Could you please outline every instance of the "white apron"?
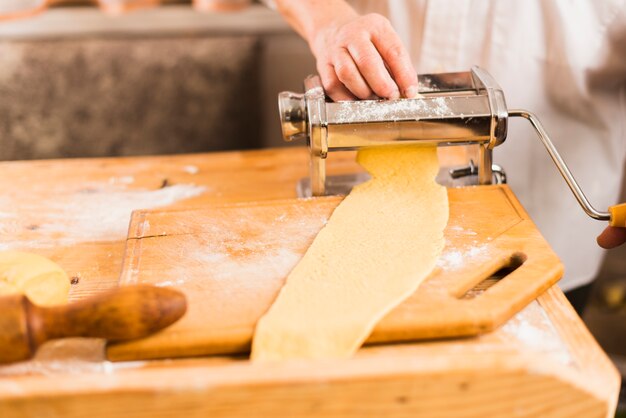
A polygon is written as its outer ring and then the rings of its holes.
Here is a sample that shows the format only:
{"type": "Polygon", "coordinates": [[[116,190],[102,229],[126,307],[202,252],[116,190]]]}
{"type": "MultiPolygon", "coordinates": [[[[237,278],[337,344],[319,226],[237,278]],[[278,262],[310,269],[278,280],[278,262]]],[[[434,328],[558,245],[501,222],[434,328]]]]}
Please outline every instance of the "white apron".
{"type": "MultiPolygon", "coordinates": [[[[503,89],[509,108],[524,108],[537,114],[591,202],[598,210],[605,211],[608,206],[617,202],[626,150],[625,130],[626,116],[626,6],[625,1],[491,0],[407,0],[371,1],[355,0],[351,3],[362,13],[378,12],[387,16],[407,46],[419,73],[468,70],[472,65],[479,65],[491,73],[503,89]]],[[[566,271],[560,287],[567,290],[589,283],[596,276],[603,254],[594,239],[607,224],[587,217],[577,203],[527,122],[517,118],[511,120],[507,142],[495,149],[494,160],[506,169],[510,185],[546,238],[564,262],[566,271]]]]}

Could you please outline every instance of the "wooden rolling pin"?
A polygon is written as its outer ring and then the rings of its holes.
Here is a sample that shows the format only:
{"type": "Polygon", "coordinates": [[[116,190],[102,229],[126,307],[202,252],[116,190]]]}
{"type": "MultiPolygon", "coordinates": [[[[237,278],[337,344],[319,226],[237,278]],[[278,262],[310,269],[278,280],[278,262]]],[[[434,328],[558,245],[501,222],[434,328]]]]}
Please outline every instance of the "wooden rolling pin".
{"type": "Polygon", "coordinates": [[[0,298],[0,364],[30,359],[39,347],[47,340],[70,337],[87,337],[102,338],[112,341],[121,341],[145,337],[170,325],[182,317],[186,310],[186,298],[181,292],[171,289],[145,285],[123,287],[70,304],[48,307],[35,306],[25,295],[8,295],[0,298]]]}

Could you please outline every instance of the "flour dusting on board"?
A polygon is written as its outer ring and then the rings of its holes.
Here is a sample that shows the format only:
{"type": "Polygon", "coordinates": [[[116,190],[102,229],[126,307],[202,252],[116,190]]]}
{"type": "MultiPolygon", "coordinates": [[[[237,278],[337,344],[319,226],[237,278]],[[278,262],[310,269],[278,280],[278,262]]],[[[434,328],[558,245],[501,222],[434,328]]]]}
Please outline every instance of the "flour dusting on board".
{"type": "MultiPolygon", "coordinates": [[[[253,287],[265,280],[286,277],[299,261],[307,245],[307,237],[313,238],[326,222],[326,216],[313,217],[300,216],[307,207],[303,207],[298,216],[277,213],[273,219],[266,223],[260,223],[258,218],[244,209],[237,213],[236,219],[225,220],[215,217],[203,224],[204,233],[200,236],[189,235],[178,238],[185,241],[180,244],[179,251],[172,255],[173,259],[168,270],[160,272],[161,281],[155,284],[162,286],[175,285],[179,286],[186,282],[193,282],[198,276],[214,282],[228,282],[228,286],[220,287],[221,291],[232,293],[233,297],[239,297],[243,292],[234,283],[239,283],[248,287],[253,287]]],[[[147,249],[142,250],[145,257],[147,249]]],[[[167,260],[168,254],[163,255],[167,260]]]]}
{"type": "Polygon", "coordinates": [[[486,262],[488,259],[488,246],[482,243],[481,245],[473,246],[459,250],[460,249],[448,249],[446,248],[437,261],[437,266],[446,270],[453,270],[463,268],[466,262],[484,259],[486,262]]]}
{"type": "Polygon", "coordinates": [[[262,256],[258,255],[249,255],[245,259],[236,257],[227,252],[221,252],[220,249],[214,247],[204,248],[209,251],[205,253],[198,252],[196,259],[218,264],[220,268],[212,272],[211,277],[215,280],[227,280],[236,276],[246,277],[264,276],[268,274],[275,275],[286,275],[297,263],[301,257],[301,255],[285,247],[280,247],[271,250],[266,254],[262,256]]]}

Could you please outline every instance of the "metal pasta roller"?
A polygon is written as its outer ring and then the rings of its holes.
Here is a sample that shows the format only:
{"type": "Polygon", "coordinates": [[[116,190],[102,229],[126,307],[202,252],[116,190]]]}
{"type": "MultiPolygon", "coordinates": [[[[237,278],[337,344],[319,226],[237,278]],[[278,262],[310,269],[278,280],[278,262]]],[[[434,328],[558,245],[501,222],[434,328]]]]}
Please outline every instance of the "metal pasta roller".
{"type": "Polygon", "coordinates": [[[488,72],[478,67],[474,67],[468,72],[428,74],[418,76],[420,97],[413,99],[383,100],[369,100],[334,102],[327,100],[319,76],[309,76],[304,80],[305,93],[281,92],[279,96],[279,107],[283,137],[287,141],[306,139],[310,152],[310,178],[300,182],[298,192],[300,196],[318,196],[348,192],[353,185],[366,179],[368,175],[326,177],[325,161],[330,151],[357,150],[364,147],[404,144],[478,145],[477,162],[471,161],[469,166],[450,170],[449,178],[471,177],[479,184],[506,183],[506,177],[502,169],[492,163],[493,148],[505,142],[509,117],[523,117],[531,123],[543,144],[584,211],[592,218],[609,222],[613,226],[626,226],[626,204],[612,206],[608,212],[600,212],[591,205],[553,144],[537,117],[528,111],[507,109],[503,91],[488,72]]]}

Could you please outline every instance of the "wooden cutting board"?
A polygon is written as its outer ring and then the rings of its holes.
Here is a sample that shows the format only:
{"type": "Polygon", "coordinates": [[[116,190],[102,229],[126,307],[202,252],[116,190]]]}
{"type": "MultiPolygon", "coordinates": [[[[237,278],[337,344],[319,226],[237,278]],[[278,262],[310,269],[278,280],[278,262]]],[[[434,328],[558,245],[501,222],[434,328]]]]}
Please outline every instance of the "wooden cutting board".
{"type": "MultiPolygon", "coordinates": [[[[341,197],[267,201],[187,210],[150,210],[134,212],[131,220],[120,284],[150,283],[161,286],[175,286],[187,295],[189,308],[185,317],[167,330],[142,340],[107,346],[107,354],[110,360],[124,360],[216,354],[244,353],[249,350],[255,323],[271,305],[289,272],[299,260],[340,201],[341,197]]],[[[493,329],[502,324],[557,281],[562,276],[562,265],[507,186],[482,186],[448,190],[451,217],[445,231],[446,245],[435,270],[412,296],[382,319],[369,338],[368,344],[433,338],[476,335],[493,329]]]]}

